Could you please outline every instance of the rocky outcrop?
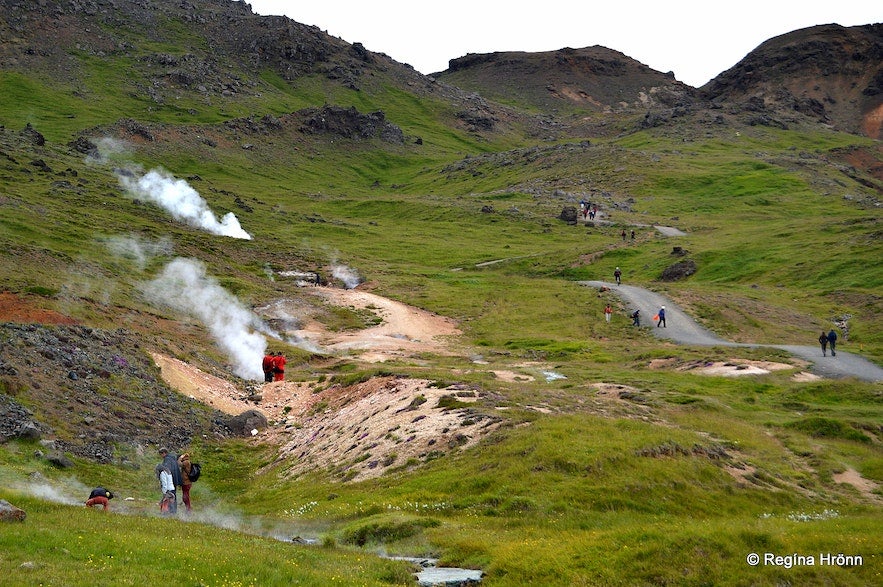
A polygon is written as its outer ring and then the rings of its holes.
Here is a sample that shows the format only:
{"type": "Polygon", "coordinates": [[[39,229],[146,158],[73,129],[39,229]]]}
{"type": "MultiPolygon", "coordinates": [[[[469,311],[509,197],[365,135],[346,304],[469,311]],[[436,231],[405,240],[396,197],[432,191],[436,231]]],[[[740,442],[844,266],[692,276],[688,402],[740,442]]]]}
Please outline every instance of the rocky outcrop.
{"type": "Polygon", "coordinates": [[[346,108],[335,106],[326,106],[322,108],[312,108],[298,112],[305,118],[301,128],[303,132],[311,134],[326,134],[335,135],[350,139],[372,139],[377,138],[389,143],[404,144],[404,134],[400,128],[386,120],[385,115],[382,111],[365,114],[360,113],[355,107],[346,108]]]}
{"type": "Polygon", "coordinates": [[[745,111],[754,111],[757,124],[776,119],[778,115],[798,113],[848,132],[861,133],[876,139],[883,138],[883,24],[848,27],[831,24],[801,29],[770,39],[759,46],[733,67],[713,79],[701,89],[707,98],[716,103],[737,105],[745,111]]]}

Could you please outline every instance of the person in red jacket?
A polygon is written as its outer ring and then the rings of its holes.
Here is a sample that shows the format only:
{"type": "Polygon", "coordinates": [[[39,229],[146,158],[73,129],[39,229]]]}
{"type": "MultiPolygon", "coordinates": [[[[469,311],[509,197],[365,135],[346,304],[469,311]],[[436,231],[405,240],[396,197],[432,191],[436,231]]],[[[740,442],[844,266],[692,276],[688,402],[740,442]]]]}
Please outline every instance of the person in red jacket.
{"type": "Polygon", "coordinates": [[[262,369],[264,373],[264,381],[269,382],[273,381],[274,360],[273,353],[269,352],[263,357],[262,364],[262,369]]]}
{"type": "Polygon", "coordinates": [[[281,352],[277,352],[274,358],[273,362],[274,370],[273,368],[274,377],[274,381],[284,381],[284,375],[286,360],[281,352]]]}

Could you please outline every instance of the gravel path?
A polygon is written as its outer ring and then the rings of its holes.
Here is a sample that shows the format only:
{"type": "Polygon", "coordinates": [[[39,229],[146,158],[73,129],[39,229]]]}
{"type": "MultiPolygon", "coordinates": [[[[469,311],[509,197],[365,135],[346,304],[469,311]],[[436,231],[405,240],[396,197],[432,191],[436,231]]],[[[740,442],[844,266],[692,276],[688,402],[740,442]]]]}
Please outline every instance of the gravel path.
{"type": "Polygon", "coordinates": [[[708,346],[752,347],[763,346],[781,349],[793,355],[811,362],[811,371],[818,375],[832,378],[853,377],[867,381],[878,382],[883,381],[883,368],[872,362],[857,355],[839,350],[836,357],[821,357],[819,345],[805,346],[796,345],[750,344],[736,343],[724,340],[701,326],[670,300],[661,295],[639,287],[599,281],[579,281],[580,285],[597,288],[606,287],[619,296],[629,305],[631,310],[639,309],[641,316],[641,326],[649,328],[656,336],[682,344],[708,346]],[[666,328],[657,327],[652,319],[662,305],[666,306],[666,328]]]}

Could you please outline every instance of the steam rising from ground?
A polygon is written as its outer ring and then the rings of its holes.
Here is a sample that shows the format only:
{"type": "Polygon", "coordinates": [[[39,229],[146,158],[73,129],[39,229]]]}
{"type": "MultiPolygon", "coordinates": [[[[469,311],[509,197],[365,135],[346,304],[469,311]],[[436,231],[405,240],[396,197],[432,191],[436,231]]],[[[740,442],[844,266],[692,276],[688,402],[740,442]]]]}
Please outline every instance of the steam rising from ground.
{"type": "Polygon", "coordinates": [[[163,238],[157,241],[151,241],[134,235],[128,237],[114,236],[107,239],[106,246],[115,256],[130,260],[136,264],[139,270],[143,271],[148,263],[153,257],[170,255],[174,249],[171,239],[163,238]]]}
{"type": "Polygon", "coordinates": [[[199,319],[210,331],[214,339],[232,362],[235,373],[241,377],[253,380],[263,380],[261,362],[266,350],[267,342],[261,332],[277,337],[252,311],[245,307],[213,278],[207,275],[203,264],[196,260],[179,258],[168,263],[158,277],[145,285],[144,293],[151,302],[166,306],[199,319]]]}
{"type": "Polygon", "coordinates": [[[358,286],[362,279],[356,271],[344,265],[337,265],[332,268],[332,273],[333,277],[343,282],[347,289],[352,289],[358,286]]]}
{"type": "Polygon", "coordinates": [[[230,211],[219,221],[204,199],[184,179],[176,179],[163,170],[154,169],[137,179],[128,175],[118,174],[120,184],[133,195],[152,201],[171,213],[174,218],[217,235],[249,240],[253,237],[242,229],[235,215],[230,211]]]}

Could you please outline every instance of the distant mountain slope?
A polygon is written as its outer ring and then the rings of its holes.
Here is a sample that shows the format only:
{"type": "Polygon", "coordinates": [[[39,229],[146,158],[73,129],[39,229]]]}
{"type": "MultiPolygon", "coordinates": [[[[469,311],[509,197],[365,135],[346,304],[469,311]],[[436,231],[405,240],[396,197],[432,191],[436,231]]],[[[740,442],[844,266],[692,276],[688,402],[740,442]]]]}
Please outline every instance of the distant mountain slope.
{"type": "Polygon", "coordinates": [[[749,102],[755,108],[795,110],[815,117],[841,130],[879,139],[883,138],[883,24],[848,27],[831,24],[802,29],[770,39],[759,46],[733,67],[717,76],[701,89],[715,102],[749,102]]]}
{"type": "Polygon", "coordinates": [[[449,69],[434,75],[440,80],[467,90],[475,91],[490,99],[542,111],[548,114],[578,110],[599,112],[646,108],[653,105],[672,106],[693,100],[695,93],[693,88],[674,79],[673,74],[660,73],[619,52],[600,46],[579,49],[565,48],[556,51],[535,53],[517,52],[499,52],[487,54],[472,54],[450,61],[449,69]]]}

